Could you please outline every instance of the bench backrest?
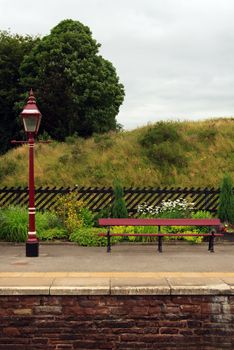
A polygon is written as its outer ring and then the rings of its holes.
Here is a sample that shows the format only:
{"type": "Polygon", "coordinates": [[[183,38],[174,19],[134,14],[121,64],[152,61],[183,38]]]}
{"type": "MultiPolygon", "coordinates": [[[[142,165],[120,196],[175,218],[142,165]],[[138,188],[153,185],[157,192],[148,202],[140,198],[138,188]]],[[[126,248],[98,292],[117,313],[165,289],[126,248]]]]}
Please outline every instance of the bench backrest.
{"type": "Polygon", "coordinates": [[[144,219],[140,218],[124,218],[101,218],[103,219],[99,219],[99,225],[102,226],[218,226],[222,225],[220,220],[215,218],[216,219],[159,219],[161,218],[156,219],[148,218],[144,219]]]}

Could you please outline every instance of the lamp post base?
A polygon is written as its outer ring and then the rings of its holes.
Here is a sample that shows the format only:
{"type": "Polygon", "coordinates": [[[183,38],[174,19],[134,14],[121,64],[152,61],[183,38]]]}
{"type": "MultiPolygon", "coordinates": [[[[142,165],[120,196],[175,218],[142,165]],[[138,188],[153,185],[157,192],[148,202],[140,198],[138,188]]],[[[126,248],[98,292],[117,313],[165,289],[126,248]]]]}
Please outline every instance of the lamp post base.
{"type": "Polygon", "coordinates": [[[26,257],[38,257],[39,255],[39,241],[34,241],[36,242],[26,242],[26,257]]]}

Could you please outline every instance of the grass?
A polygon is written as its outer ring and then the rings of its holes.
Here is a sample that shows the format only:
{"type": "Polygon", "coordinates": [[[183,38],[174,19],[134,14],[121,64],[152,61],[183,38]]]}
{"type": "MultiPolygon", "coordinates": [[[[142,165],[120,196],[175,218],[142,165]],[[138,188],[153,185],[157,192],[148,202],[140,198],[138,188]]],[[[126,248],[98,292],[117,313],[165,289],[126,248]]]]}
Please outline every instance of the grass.
{"type": "MultiPolygon", "coordinates": [[[[64,143],[54,142],[50,144],[37,144],[35,155],[35,180],[36,186],[99,186],[113,186],[114,178],[119,178],[123,186],[146,187],[152,186],[195,187],[218,187],[225,172],[229,173],[234,181],[234,118],[223,118],[219,119],[194,122],[170,122],[180,137],[179,143],[172,140],[166,141],[166,147],[154,140],[154,150],[155,154],[151,154],[151,149],[143,145],[140,141],[153,125],[125,132],[96,135],[86,140],[78,138],[70,138],[64,143]],[[180,149],[180,158],[173,156],[173,149],[180,149]],[[187,160],[181,167],[180,162],[181,157],[187,160]],[[168,154],[168,161],[163,161],[168,154]],[[160,152],[161,159],[156,152],[160,152]]],[[[27,186],[27,175],[28,151],[27,146],[21,146],[0,157],[0,174],[1,186],[27,186]]]]}

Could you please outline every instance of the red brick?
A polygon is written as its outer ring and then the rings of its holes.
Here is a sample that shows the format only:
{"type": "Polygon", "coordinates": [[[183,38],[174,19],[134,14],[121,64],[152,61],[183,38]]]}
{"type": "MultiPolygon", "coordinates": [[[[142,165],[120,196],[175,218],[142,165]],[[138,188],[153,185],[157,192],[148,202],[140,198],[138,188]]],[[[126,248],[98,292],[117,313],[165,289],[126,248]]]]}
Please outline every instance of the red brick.
{"type": "Polygon", "coordinates": [[[19,336],[20,334],[19,328],[18,330],[16,327],[6,327],[8,328],[3,328],[3,334],[7,336],[14,337],[19,336]]]}
{"type": "Polygon", "coordinates": [[[159,333],[162,334],[177,334],[179,333],[179,329],[177,328],[165,327],[163,327],[159,329],[159,333]]]}

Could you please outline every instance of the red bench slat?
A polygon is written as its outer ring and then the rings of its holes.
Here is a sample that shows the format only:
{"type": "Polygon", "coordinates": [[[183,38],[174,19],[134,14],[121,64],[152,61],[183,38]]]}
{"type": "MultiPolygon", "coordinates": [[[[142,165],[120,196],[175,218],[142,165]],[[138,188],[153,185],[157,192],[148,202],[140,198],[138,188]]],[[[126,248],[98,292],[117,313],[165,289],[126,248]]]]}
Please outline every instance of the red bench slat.
{"type": "Polygon", "coordinates": [[[99,225],[102,226],[220,226],[222,222],[218,219],[148,219],[133,218],[131,219],[106,218],[104,219],[99,219],[99,225]]]}
{"type": "MultiPolygon", "coordinates": [[[[110,233],[111,238],[112,237],[119,236],[135,236],[133,237],[142,236],[147,236],[151,237],[151,236],[155,237],[160,236],[160,237],[167,236],[172,236],[177,237],[177,236],[181,237],[192,236],[196,237],[197,236],[206,237],[210,237],[211,235],[211,234],[190,234],[182,234],[178,233],[172,234],[174,233],[169,233],[161,234],[163,233],[158,234],[154,234],[150,233],[149,234],[145,233],[125,233],[110,233]]],[[[108,236],[107,235],[107,233],[100,233],[97,235],[104,237],[108,236]]],[[[212,235],[214,236],[223,236],[223,234],[216,234],[216,233],[212,235]]]]}

